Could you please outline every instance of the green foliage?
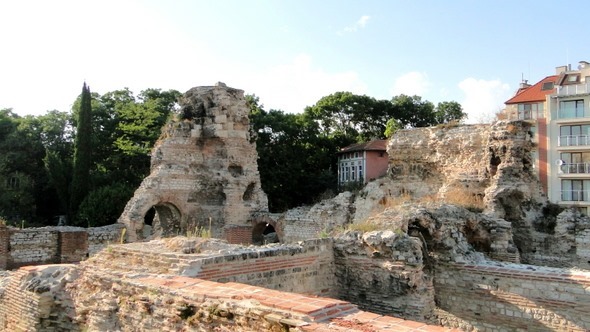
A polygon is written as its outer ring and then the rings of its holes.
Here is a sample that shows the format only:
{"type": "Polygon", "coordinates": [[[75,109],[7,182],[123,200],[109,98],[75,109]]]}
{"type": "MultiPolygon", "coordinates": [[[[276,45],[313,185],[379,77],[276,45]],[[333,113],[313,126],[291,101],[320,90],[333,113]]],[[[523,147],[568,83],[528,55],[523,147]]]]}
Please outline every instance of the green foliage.
{"type": "Polygon", "coordinates": [[[293,207],[313,203],[316,197],[336,185],[336,176],[332,171],[336,162],[335,155],[338,148],[337,141],[322,134],[317,123],[311,120],[302,114],[290,114],[275,110],[266,112],[258,103],[258,99],[254,96],[249,96],[248,101],[251,109],[250,118],[253,136],[256,140],[256,146],[258,154],[258,166],[261,178],[262,188],[269,197],[269,209],[274,212],[280,212],[293,207]]]}
{"type": "Polygon", "coordinates": [[[115,184],[104,186],[90,192],[82,202],[79,208],[78,218],[83,226],[95,227],[107,225],[115,223],[123,211],[126,204],[132,196],[135,188],[125,184],[115,183],[115,184]]]}
{"type": "Polygon", "coordinates": [[[395,132],[401,129],[402,129],[402,125],[396,119],[392,118],[387,121],[385,130],[384,135],[387,139],[391,138],[395,132]]]}
{"type": "Polygon", "coordinates": [[[444,102],[440,102],[437,106],[435,112],[435,120],[437,124],[440,124],[456,122],[460,122],[468,116],[463,110],[462,106],[458,102],[452,101],[446,101],[444,102]]]}
{"type": "Polygon", "coordinates": [[[362,95],[356,95],[349,92],[338,92],[322,98],[314,105],[305,109],[305,114],[309,119],[317,122],[321,129],[324,135],[333,136],[343,136],[355,141],[360,142],[378,138],[384,138],[383,134],[385,130],[387,121],[392,112],[392,106],[389,102],[362,95]]]}
{"type": "Polygon", "coordinates": [[[90,90],[84,82],[81,96],[80,109],[77,120],[76,127],[76,134],[74,148],[73,171],[70,193],[70,201],[69,210],[70,220],[75,224],[80,225],[80,221],[77,215],[78,208],[80,204],[84,199],[88,193],[90,188],[90,172],[92,164],[92,118],[91,97],[90,90]]]}

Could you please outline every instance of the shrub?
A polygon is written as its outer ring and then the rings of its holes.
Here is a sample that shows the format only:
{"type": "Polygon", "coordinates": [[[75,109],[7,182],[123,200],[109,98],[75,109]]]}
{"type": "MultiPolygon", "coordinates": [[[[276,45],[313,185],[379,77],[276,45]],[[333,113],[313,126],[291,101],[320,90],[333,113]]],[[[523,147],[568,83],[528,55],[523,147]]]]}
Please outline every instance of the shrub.
{"type": "Polygon", "coordinates": [[[134,189],[128,185],[124,184],[114,184],[101,187],[95,190],[90,192],[82,202],[78,211],[77,224],[83,226],[94,227],[107,225],[115,223],[123,211],[126,204],[133,195],[134,189]]]}

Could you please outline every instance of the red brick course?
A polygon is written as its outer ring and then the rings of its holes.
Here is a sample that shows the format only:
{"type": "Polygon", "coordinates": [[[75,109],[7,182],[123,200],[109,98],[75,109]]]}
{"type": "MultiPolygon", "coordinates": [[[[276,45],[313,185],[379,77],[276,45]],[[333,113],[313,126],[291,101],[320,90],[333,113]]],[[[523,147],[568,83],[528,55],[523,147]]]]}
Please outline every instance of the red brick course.
{"type": "Polygon", "coordinates": [[[340,300],[278,291],[233,282],[225,283],[220,283],[193,278],[179,276],[166,279],[152,278],[143,278],[135,281],[140,284],[149,287],[166,288],[169,292],[181,291],[183,296],[202,300],[213,299],[226,301],[239,300],[249,300],[258,302],[260,306],[266,307],[275,312],[282,313],[284,317],[290,317],[281,321],[290,321],[302,331],[348,331],[352,332],[383,331],[427,331],[431,332],[448,331],[459,331],[408,320],[375,314],[358,310],[356,306],[348,302],[340,300]]]}

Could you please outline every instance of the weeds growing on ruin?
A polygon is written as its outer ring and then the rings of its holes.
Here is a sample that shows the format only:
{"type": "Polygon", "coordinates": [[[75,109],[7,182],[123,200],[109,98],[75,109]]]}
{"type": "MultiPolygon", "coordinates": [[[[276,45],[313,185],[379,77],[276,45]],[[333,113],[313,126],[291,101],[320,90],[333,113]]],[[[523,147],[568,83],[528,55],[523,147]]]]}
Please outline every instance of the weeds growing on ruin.
{"type": "Polygon", "coordinates": [[[123,244],[125,242],[126,228],[123,228],[121,232],[120,238],[119,240],[120,244],[123,244]]]}
{"type": "Polygon", "coordinates": [[[483,197],[469,192],[464,189],[455,188],[445,193],[444,201],[448,203],[463,207],[473,212],[481,212],[484,210],[485,206],[483,201],[483,197]]]}
{"type": "Polygon", "coordinates": [[[209,221],[208,229],[203,226],[198,225],[193,228],[189,227],[187,230],[186,237],[189,238],[211,238],[212,234],[211,228],[212,226],[212,220],[210,216],[209,221]]]}
{"type": "Polygon", "coordinates": [[[383,227],[381,227],[374,223],[372,223],[365,221],[366,222],[349,224],[347,228],[347,230],[354,231],[360,231],[364,233],[379,230],[383,227]]]}

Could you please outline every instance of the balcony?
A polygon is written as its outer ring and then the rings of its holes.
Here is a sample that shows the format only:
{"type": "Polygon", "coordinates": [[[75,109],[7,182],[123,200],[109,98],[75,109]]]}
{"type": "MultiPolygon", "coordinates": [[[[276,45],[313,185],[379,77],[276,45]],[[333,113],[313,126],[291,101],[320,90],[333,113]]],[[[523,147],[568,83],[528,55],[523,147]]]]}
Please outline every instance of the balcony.
{"type": "Polygon", "coordinates": [[[564,135],[558,137],[558,146],[560,147],[577,146],[590,146],[590,135],[564,135]]]}
{"type": "Polygon", "coordinates": [[[585,82],[587,83],[558,86],[557,89],[557,95],[558,97],[575,95],[590,94],[590,82],[585,82]]]}
{"type": "Polygon", "coordinates": [[[559,170],[561,174],[590,174],[590,163],[568,163],[561,165],[559,170]]]}
{"type": "Polygon", "coordinates": [[[590,191],[586,190],[562,190],[561,193],[561,201],[587,202],[590,202],[590,191]]]}

